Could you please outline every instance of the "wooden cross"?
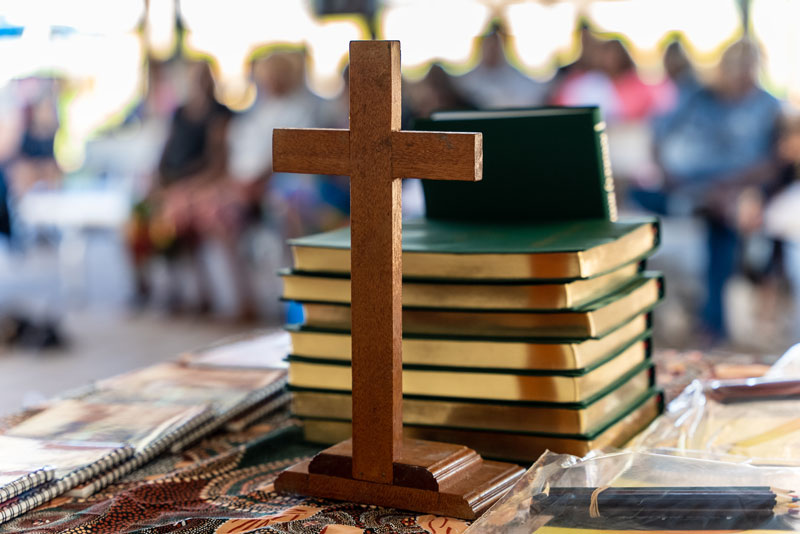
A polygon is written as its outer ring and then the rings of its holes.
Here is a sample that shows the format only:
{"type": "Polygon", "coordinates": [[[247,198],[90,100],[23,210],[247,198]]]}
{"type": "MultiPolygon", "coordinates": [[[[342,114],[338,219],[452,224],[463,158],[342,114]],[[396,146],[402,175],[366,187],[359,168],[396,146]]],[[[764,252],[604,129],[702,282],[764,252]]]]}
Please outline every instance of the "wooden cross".
{"type": "MultiPolygon", "coordinates": [[[[375,501],[375,484],[391,487],[401,484],[426,486],[431,490],[441,490],[434,480],[452,475],[454,464],[474,464],[481,458],[465,447],[407,440],[402,437],[401,178],[414,177],[431,179],[477,181],[482,177],[482,134],[400,131],[401,109],[400,48],[399,41],[356,41],[350,43],[350,129],[274,129],[273,168],[278,172],[350,175],[351,208],[351,307],[353,428],[352,439],[317,455],[302,475],[314,479],[313,475],[339,477],[342,487],[355,488],[340,494],[308,489],[313,482],[286,471],[276,482],[277,489],[397,506],[397,499],[375,501]],[[426,482],[408,482],[420,469],[427,470],[426,482]]],[[[401,498],[401,507],[415,509],[401,498]]]]}

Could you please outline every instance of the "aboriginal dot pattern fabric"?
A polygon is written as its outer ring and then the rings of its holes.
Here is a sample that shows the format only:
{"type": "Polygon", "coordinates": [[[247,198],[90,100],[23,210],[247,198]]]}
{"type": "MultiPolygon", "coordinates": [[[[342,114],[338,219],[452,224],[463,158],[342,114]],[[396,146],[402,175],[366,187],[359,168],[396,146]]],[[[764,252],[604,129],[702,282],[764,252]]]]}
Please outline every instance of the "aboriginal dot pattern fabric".
{"type": "MultiPolygon", "coordinates": [[[[181,453],[162,456],[115,484],[88,498],[60,497],[22,516],[0,526],[0,533],[54,534],[122,534],[126,533],[159,534],[173,533],[200,534],[295,533],[300,534],[461,534],[469,524],[458,520],[378,507],[279,494],[274,491],[273,481],[283,469],[316,453],[318,449],[302,442],[300,428],[284,414],[272,416],[239,433],[217,434],[181,453]]],[[[7,420],[0,425],[7,428],[7,420]]]]}

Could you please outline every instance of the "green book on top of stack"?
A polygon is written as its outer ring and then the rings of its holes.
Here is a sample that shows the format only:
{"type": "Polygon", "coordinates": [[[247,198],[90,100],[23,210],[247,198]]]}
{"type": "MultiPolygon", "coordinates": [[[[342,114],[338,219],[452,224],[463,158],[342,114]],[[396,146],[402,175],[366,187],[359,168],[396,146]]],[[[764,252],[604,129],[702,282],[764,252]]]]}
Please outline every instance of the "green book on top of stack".
{"type": "Polygon", "coordinates": [[[413,128],[428,131],[481,132],[483,137],[483,181],[476,183],[449,181],[423,180],[427,218],[476,222],[527,221],[549,222],[563,220],[598,219],[616,220],[616,204],[604,122],[597,107],[548,107],[512,110],[436,112],[430,118],[415,121],[413,128]]]}
{"type": "MultiPolygon", "coordinates": [[[[433,280],[570,280],[592,278],[645,258],[654,252],[659,242],[659,228],[657,219],[650,217],[636,217],[618,221],[599,219],[528,223],[474,223],[421,219],[404,221],[402,230],[403,268],[404,280],[420,279],[433,280]]],[[[350,228],[341,229],[289,240],[293,255],[295,271],[310,273],[350,273],[350,228]]]]}

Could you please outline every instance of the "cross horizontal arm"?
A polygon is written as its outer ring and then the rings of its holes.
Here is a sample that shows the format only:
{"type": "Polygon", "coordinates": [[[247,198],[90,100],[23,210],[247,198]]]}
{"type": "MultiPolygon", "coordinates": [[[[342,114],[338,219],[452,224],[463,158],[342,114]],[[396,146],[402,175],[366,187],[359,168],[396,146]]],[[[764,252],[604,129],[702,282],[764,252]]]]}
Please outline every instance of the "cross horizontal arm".
{"type": "MultiPolygon", "coordinates": [[[[392,174],[395,179],[408,177],[447,180],[478,181],[482,176],[482,134],[465,133],[406,131],[396,131],[391,133],[392,153],[392,174]]],[[[349,149],[349,131],[336,129],[300,129],[284,128],[274,130],[273,151],[273,170],[277,172],[289,172],[317,174],[351,175],[349,149]]]]}
{"type": "Polygon", "coordinates": [[[482,179],[482,133],[425,132],[419,131],[394,131],[392,135],[392,173],[395,178],[421,178],[443,180],[477,181],[482,179]]]}
{"type": "Polygon", "coordinates": [[[313,174],[350,175],[349,143],[349,131],[340,129],[306,129],[282,128],[273,130],[273,171],[278,172],[313,174]]]}

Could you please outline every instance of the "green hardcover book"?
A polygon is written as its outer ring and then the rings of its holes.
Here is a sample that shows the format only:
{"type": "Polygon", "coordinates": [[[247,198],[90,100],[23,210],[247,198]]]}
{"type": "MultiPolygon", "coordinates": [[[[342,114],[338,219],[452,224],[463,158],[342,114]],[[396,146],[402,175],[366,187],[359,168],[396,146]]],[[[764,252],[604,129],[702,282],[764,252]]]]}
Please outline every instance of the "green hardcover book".
{"type": "MultiPolygon", "coordinates": [[[[541,310],[571,309],[599,300],[626,285],[642,270],[645,262],[632,262],[608,273],[587,279],[580,279],[563,282],[541,281],[476,281],[408,280],[403,283],[402,301],[404,306],[419,308],[484,309],[518,309],[541,310]]],[[[286,270],[279,271],[283,284],[283,298],[287,300],[328,302],[349,304],[351,296],[350,278],[346,274],[308,273],[286,270]]]]}
{"type": "MultiPolygon", "coordinates": [[[[654,369],[649,360],[639,365],[584,402],[572,403],[562,403],[523,401],[501,401],[478,398],[450,398],[427,395],[403,395],[403,422],[407,424],[481,430],[492,430],[522,432],[545,432],[563,434],[587,434],[617,416],[628,407],[632,399],[642,397],[654,384],[654,369]]],[[[352,417],[352,398],[349,391],[339,391],[330,389],[292,388],[292,413],[299,418],[320,418],[350,421],[352,417]]]]}
{"type": "MultiPolygon", "coordinates": [[[[654,389],[642,397],[633,399],[627,410],[622,411],[615,420],[610,421],[590,434],[564,434],[490,431],[417,425],[404,425],[403,432],[406,438],[462,444],[475,450],[485,458],[507,460],[525,463],[533,462],[546,450],[579,456],[583,456],[593,449],[622,446],[654,420],[663,410],[663,398],[660,390],[654,389]]],[[[308,418],[303,420],[305,440],[322,444],[336,443],[350,438],[352,430],[350,421],[308,418]]]]}
{"type": "MultiPolygon", "coordinates": [[[[480,398],[488,400],[551,402],[583,402],[599,394],[608,386],[649,360],[650,340],[639,339],[615,354],[589,368],[569,371],[541,371],[537,370],[452,367],[404,364],[402,378],[403,394],[453,398],[480,398]]],[[[316,359],[289,355],[289,384],[294,387],[350,391],[352,374],[350,360],[316,359]]]]}
{"type": "MultiPolygon", "coordinates": [[[[654,251],[659,241],[658,219],[648,217],[636,217],[614,222],[602,219],[525,223],[470,223],[422,219],[403,221],[403,279],[486,280],[570,280],[595,277],[646,257],[654,251]]],[[[333,231],[289,240],[294,259],[294,270],[302,272],[329,273],[350,273],[350,228],[343,228],[333,231]]]]}
{"type": "Polygon", "coordinates": [[[616,203],[604,123],[597,107],[550,107],[532,109],[481,111],[458,111],[434,113],[430,119],[416,120],[413,129],[433,131],[482,132],[484,149],[483,180],[477,183],[423,180],[428,218],[468,221],[548,221],[586,219],[616,219],[616,203]]]}
{"type": "MultiPolygon", "coordinates": [[[[605,336],[620,324],[650,310],[657,304],[663,293],[663,278],[657,273],[645,273],[626,286],[602,299],[588,305],[569,310],[477,310],[421,308],[403,307],[402,325],[404,333],[439,335],[502,336],[510,337],[597,338],[605,336]]],[[[350,328],[350,306],[346,304],[303,302],[305,324],[312,327],[346,330],[350,328]]]]}
{"type": "MultiPolygon", "coordinates": [[[[622,323],[599,339],[512,337],[478,337],[469,335],[453,336],[437,336],[404,333],[402,345],[404,363],[437,366],[550,370],[554,371],[580,369],[589,367],[626,347],[636,338],[649,335],[649,314],[644,313],[622,323]]],[[[291,337],[292,351],[295,355],[321,359],[347,360],[351,359],[351,346],[350,331],[344,330],[322,329],[296,325],[286,327],[291,337]]]]}

